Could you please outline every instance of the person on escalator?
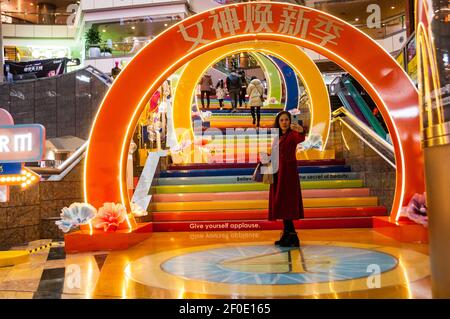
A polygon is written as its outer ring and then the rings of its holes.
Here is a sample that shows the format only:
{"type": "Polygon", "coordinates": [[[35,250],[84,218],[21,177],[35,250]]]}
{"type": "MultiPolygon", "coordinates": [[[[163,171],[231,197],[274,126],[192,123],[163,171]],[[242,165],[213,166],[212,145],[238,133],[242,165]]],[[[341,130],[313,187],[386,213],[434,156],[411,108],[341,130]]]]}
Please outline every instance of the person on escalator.
{"type": "Polygon", "coordinates": [[[264,100],[264,88],[260,80],[255,77],[257,76],[252,76],[250,83],[247,88],[247,93],[249,97],[249,104],[251,109],[251,113],[253,120],[253,126],[256,122],[256,127],[260,127],[260,110],[264,100]]]}
{"type": "Polygon", "coordinates": [[[241,88],[242,85],[240,77],[237,75],[235,71],[233,71],[226,79],[226,85],[230,96],[232,109],[231,112],[235,114],[237,108],[238,100],[241,88]]]}
{"type": "Polygon", "coordinates": [[[211,89],[213,88],[213,84],[212,80],[211,75],[210,75],[206,73],[201,79],[199,83],[200,87],[201,95],[201,100],[202,108],[204,108],[204,98],[206,94],[207,103],[207,107],[208,109],[210,105],[210,101],[211,89]]]}
{"type": "Polygon", "coordinates": [[[269,214],[268,219],[272,220],[283,219],[284,229],[281,238],[274,244],[284,247],[299,247],[300,243],[293,221],[299,219],[304,219],[304,214],[300,182],[297,166],[296,151],[297,145],[305,140],[304,128],[297,123],[292,123],[290,113],[286,111],[282,111],[277,114],[274,125],[279,131],[279,138],[274,141],[270,158],[274,173],[273,178],[273,182],[270,186],[269,199],[269,214]]]}
{"type": "Polygon", "coordinates": [[[226,90],[224,86],[224,82],[223,79],[220,79],[217,84],[216,87],[216,98],[218,99],[220,107],[220,110],[224,109],[223,108],[223,102],[226,95],[226,90]]]}

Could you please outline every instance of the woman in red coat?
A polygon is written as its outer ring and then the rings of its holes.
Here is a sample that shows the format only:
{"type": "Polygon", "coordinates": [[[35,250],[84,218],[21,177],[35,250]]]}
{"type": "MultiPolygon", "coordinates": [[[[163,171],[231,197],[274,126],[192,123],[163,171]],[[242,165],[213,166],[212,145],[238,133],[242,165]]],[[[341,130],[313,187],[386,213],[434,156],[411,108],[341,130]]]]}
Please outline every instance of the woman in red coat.
{"type": "Polygon", "coordinates": [[[279,138],[272,147],[272,155],[271,153],[272,165],[275,171],[273,182],[270,186],[269,203],[269,220],[283,219],[284,226],[284,230],[280,240],[275,242],[275,245],[279,245],[285,247],[299,247],[299,240],[293,224],[293,220],[304,218],[304,214],[299,177],[297,169],[296,148],[298,144],[305,140],[303,127],[295,123],[291,123],[291,113],[284,111],[277,114],[275,121],[274,127],[279,129],[279,138]]]}

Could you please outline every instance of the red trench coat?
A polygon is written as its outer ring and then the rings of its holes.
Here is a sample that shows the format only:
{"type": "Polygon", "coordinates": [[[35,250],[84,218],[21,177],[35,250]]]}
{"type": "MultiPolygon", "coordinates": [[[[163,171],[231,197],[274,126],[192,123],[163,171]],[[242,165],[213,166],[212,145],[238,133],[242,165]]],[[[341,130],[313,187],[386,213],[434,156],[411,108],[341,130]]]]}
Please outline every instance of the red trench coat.
{"type": "MultiPolygon", "coordinates": [[[[269,202],[269,220],[286,219],[300,219],[304,218],[304,214],[299,177],[297,170],[296,148],[298,144],[305,140],[305,135],[289,129],[287,133],[280,137],[278,144],[279,150],[278,170],[275,174],[273,184],[270,185],[269,202]]],[[[275,156],[274,151],[271,156],[275,156]]],[[[274,166],[274,160],[272,162],[274,166]]]]}

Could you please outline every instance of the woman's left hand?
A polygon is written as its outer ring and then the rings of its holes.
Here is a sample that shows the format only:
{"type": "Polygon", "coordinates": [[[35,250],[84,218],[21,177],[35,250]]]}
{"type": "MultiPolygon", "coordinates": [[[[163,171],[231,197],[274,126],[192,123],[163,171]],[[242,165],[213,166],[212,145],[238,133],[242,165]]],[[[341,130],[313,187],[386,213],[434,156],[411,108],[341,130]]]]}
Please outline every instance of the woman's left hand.
{"type": "Polygon", "coordinates": [[[300,133],[303,133],[304,131],[303,127],[300,125],[296,123],[292,123],[290,127],[291,129],[300,133]]]}

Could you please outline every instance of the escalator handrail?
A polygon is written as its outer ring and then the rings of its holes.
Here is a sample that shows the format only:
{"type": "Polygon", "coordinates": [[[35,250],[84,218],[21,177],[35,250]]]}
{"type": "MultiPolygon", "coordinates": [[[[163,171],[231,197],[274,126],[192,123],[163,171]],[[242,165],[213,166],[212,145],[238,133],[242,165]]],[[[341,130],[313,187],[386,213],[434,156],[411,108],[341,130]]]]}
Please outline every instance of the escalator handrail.
{"type": "MultiPolygon", "coordinates": [[[[98,69],[92,66],[93,65],[89,65],[84,68],[84,69],[89,72],[95,76],[100,80],[109,86],[113,83],[112,79],[107,75],[98,69]]],[[[81,70],[83,70],[82,68],[81,70]]],[[[80,71],[79,69],[78,71],[80,71]]]]}
{"type": "Polygon", "coordinates": [[[32,170],[36,173],[40,175],[58,175],[65,171],[71,165],[82,156],[84,156],[85,152],[87,148],[88,142],[86,142],[80,147],[60,165],[59,166],[55,168],[41,167],[27,167],[32,170]]]}
{"type": "Polygon", "coordinates": [[[367,104],[357,91],[355,87],[348,77],[345,77],[342,82],[347,89],[351,96],[357,104],[360,110],[364,116],[376,132],[381,136],[386,136],[386,133],[381,125],[378,120],[374,117],[367,104]]]}
{"type": "MultiPolygon", "coordinates": [[[[382,138],[370,128],[354,115],[343,107],[341,107],[336,110],[332,112],[332,122],[337,120],[341,120],[344,124],[348,124],[340,118],[345,117],[350,120],[350,122],[363,131],[367,134],[379,144],[395,159],[395,154],[393,145],[392,145],[382,138]]],[[[395,163],[393,163],[388,159],[384,158],[388,163],[395,168],[395,163]]],[[[379,151],[375,150],[379,154],[384,157],[379,151]]],[[[376,148],[372,145],[369,145],[374,149],[376,148]]]]}

